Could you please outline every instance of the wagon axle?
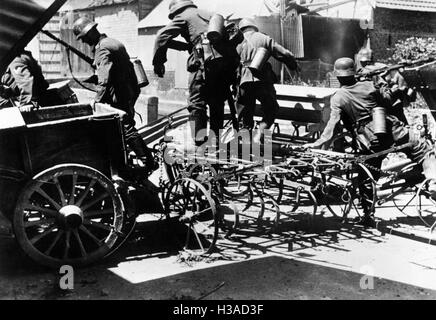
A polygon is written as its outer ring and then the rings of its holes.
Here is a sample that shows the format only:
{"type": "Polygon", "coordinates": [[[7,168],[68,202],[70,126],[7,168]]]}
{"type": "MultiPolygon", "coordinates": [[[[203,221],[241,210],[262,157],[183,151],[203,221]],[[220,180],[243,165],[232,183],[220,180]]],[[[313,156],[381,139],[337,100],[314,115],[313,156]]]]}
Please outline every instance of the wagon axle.
{"type": "Polygon", "coordinates": [[[84,216],[83,212],[80,207],[73,205],[69,205],[62,207],[59,211],[59,224],[62,226],[67,230],[76,229],[78,228],[83,224],[84,220],[84,216]]]}

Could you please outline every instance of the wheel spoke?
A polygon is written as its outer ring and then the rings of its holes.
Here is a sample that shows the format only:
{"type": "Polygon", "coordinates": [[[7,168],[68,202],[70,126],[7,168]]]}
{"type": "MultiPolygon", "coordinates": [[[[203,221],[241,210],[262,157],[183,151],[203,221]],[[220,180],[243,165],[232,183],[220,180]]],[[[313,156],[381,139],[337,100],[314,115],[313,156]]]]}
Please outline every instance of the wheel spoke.
{"type": "Polygon", "coordinates": [[[84,247],[83,243],[77,230],[78,229],[74,229],[73,232],[74,236],[75,236],[77,241],[79,245],[80,250],[82,257],[86,257],[87,255],[87,253],[84,247]]]}
{"type": "Polygon", "coordinates": [[[64,233],[64,231],[63,230],[59,230],[56,235],[55,239],[54,239],[49,247],[45,252],[46,255],[50,255],[51,252],[55,246],[58,242],[61,237],[64,233]]]}
{"type": "Polygon", "coordinates": [[[22,210],[31,210],[38,211],[38,212],[47,214],[55,218],[58,214],[58,212],[52,209],[40,207],[41,206],[31,205],[27,205],[29,206],[24,206],[26,207],[22,210]]]}
{"type": "Polygon", "coordinates": [[[63,259],[67,259],[68,257],[69,252],[70,248],[70,241],[71,235],[71,231],[66,231],[65,244],[64,252],[63,257],[63,259]]]}
{"type": "Polygon", "coordinates": [[[105,192],[90,202],[86,204],[82,207],[81,206],[82,211],[86,211],[89,208],[106,198],[110,196],[107,192],[105,192]]]}
{"type": "Polygon", "coordinates": [[[64,205],[64,207],[67,203],[67,199],[66,201],[65,195],[62,189],[59,181],[57,177],[54,177],[53,180],[59,193],[59,194],[61,201],[62,205],[64,205]]]}
{"type": "Polygon", "coordinates": [[[41,233],[37,235],[31,239],[30,240],[31,243],[34,244],[51,233],[51,232],[57,227],[53,225],[48,229],[41,233]]]}
{"type": "Polygon", "coordinates": [[[94,242],[100,246],[101,244],[101,240],[96,237],[83,225],[78,228],[81,230],[91,238],[94,242]]]}
{"type": "Polygon", "coordinates": [[[103,216],[106,215],[115,213],[113,208],[108,208],[110,209],[97,210],[84,212],[84,216],[87,218],[103,216]]]}
{"type": "Polygon", "coordinates": [[[104,230],[111,232],[113,231],[113,230],[112,226],[105,225],[105,224],[89,220],[85,220],[84,223],[84,224],[98,228],[104,230]]]}
{"type": "Polygon", "coordinates": [[[43,190],[39,187],[38,187],[35,191],[42,196],[47,200],[54,206],[56,210],[60,210],[61,209],[61,205],[53,199],[43,190]]]}
{"type": "Polygon", "coordinates": [[[47,224],[52,225],[55,221],[56,220],[52,218],[50,219],[42,219],[34,221],[28,221],[24,222],[24,228],[27,228],[35,226],[40,226],[44,224],[47,224]]]}
{"type": "Polygon", "coordinates": [[[69,205],[73,205],[74,203],[75,192],[76,188],[77,180],[78,176],[77,173],[74,173],[72,179],[72,190],[70,195],[69,204],[69,205]]]}
{"type": "Polygon", "coordinates": [[[96,180],[94,177],[89,183],[85,190],[83,192],[80,196],[76,203],[76,205],[80,207],[85,199],[89,193],[90,189],[95,185],[96,181],[96,180]]]}
{"type": "Polygon", "coordinates": [[[199,243],[200,246],[202,251],[204,252],[205,251],[200,238],[195,228],[195,226],[192,226],[191,230],[193,231],[198,243],[199,243]]]}

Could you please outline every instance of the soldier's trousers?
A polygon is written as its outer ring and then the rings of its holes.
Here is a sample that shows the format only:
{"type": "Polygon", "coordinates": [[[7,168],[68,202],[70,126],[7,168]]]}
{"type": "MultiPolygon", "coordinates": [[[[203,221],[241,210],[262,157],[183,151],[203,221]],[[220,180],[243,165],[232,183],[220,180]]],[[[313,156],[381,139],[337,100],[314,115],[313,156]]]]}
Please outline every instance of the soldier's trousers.
{"type": "MultiPolygon", "coordinates": [[[[411,145],[398,151],[405,153],[408,158],[418,165],[425,178],[430,179],[436,179],[436,160],[434,151],[431,145],[423,138],[414,137],[407,127],[406,127],[400,122],[392,124],[392,134],[387,135],[377,140],[371,141],[371,145],[369,153],[374,153],[389,149],[394,146],[401,146],[411,142],[411,145]]],[[[373,196],[373,186],[366,173],[362,170],[359,174],[360,181],[359,185],[360,193],[362,196],[362,207],[366,216],[374,213],[373,196]]],[[[381,169],[382,163],[384,156],[369,160],[366,162],[370,167],[368,168],[375,181],[379,179],[381,174],[379,170],[381,169]]]]}
{"type": "Polygon", "coordinates": [[[116,108],[127,112],[122,122],[124,128],[125,138],[127,144],[130,149],[133,150],[138,158],[147,159],[145,164],[150,171],[155,168],[154,158],[150,150],[145,143],[135,126],[136,124],[134,117],[134,107],[136,100],[131,102],[130,101],[128,108],[117,106],[113,106],[116,108]]]}
{"type": "Polygon", "coordinates": [[[254,118],[256,103],[257,99],[261,104],[263,116],[262,122],[265,123],[266,128],[270,128],[274,123],[279,107],[274,86],[272,83],[256,82],[246,82],[239,87],[238,107],[240,110],[239,117],[242,121],[243,127],[250,130],[254,127],[254,118]]]}
{"type": "Polygon", "coordinates": [[[188,109],[190,113],[191,129],[191,133],[196,145],[200,145],[205,142],[207,135],[207,105],[209,108],[210,128],[218,138],[219,130],[222,129],[224,120],[224,103],[230,96],[230,88],[229,79],[226,78],[225,73],[222,68],[216,67],[211,67],[204,70],[200,69],[195,72],[190,72],[189,79],[189,90],[188,109]]]}

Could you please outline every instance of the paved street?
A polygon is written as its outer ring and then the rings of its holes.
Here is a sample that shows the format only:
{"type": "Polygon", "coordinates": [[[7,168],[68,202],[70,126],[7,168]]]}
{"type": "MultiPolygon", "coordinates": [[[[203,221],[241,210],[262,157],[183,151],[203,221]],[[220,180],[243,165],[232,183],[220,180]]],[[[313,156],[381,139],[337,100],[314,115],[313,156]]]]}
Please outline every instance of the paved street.
{"type": "MultiPolygon", "coordinates": [[[[219,251],[203,261],[195,261],[179,251],[179,247],[165,224],[152,216],[141,217],[135,234],[125,246],[111,257],[96,265],[75,272],[75,288],[71,291],[63,291],[59,289],[57,272],[39,267],[23,255],[14,240],[6,234],[5,221],[1,220],[0,249],[0,299],[164,299],[390,299],[436,299],[436,246],[398,236],[386,234],[374,229],[366,230],[348,225],[339,225],[323,218],[316,219],[321,232],[313,235],[298,228],[284,227],[278,232],[272,232],[268,224],[264,224],[264,230],[259,230],[252,220],[242,221],[241,231],[219,241],[219,251]],[[330,236],[326,229],[337,231],[337,239],[330,236]],[[292,238],[292,247],[288,242],[292,238]]],[[[393,209],[385,209],[386,214],[393,209]]]]}

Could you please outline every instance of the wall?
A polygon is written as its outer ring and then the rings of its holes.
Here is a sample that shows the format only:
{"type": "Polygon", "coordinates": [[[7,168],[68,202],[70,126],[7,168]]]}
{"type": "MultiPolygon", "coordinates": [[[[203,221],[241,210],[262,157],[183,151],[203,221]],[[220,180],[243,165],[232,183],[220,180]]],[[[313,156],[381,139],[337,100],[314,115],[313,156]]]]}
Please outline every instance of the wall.
{"type": "Polygon", "coordinates": [[[94,9],[95,15],[95,20],[99,25],[98,27],[101,33],[105,33],[110,37],[112,37],[118,40],[124,44],[130,56],[138,56],[138,42],[137,25],[139,21],[138,12],[138,4],[134,2],[130,4],[99,7],[94,9]]]}
{"type": "MultiPolygon", "coordinates": [[[[61,19],[60,23],[56,17],[47,25],[55,35],[59,37],[66,42],[77,48],[84,53],[92,57],[91,48],[79,41],[76,41],[72,31],[72,27],[75,20],[80,16],[85,15],[96,21],[99,25],[99,30],[103,33],[120,41],[125,45],[130,56],[135,57],[139,56],[138,45],[138,32],[137,25],[140,19],[142,19],[161,1],[157,0],[139,0],[124,4],[118,4],[74,10],[74,6],[80,4],[80,9],[86,1],[75,0],[77,2],[69,1],[61,14],[61,19]]],[[[54,77],[69,77],[70,73],[66,51],[63,47],[58,44],[54,43],[44,35],[39,35],[40,40],[39,45],[41,52],[41,60],[44,70],[49,71],[45,76],[54,77]]],[[[78,77],[89,76],[92,72],[91,68],[83,61],[79,59],[76,55],[70,54],[74,76],[78,77]]]]}
{"type": "Polygon", "coordinates": [[[403,40],[410,37],[436,37],[436,13],[399,10],[392,10],[381,8],[376,8],[374,14],[374,29],[370,30],[371,48],[374,50],[375,58],[379,60],[384,60],[390,57],[393,54],[388,50],[394,48],[395,43],[399,40],[403,40]]]}

